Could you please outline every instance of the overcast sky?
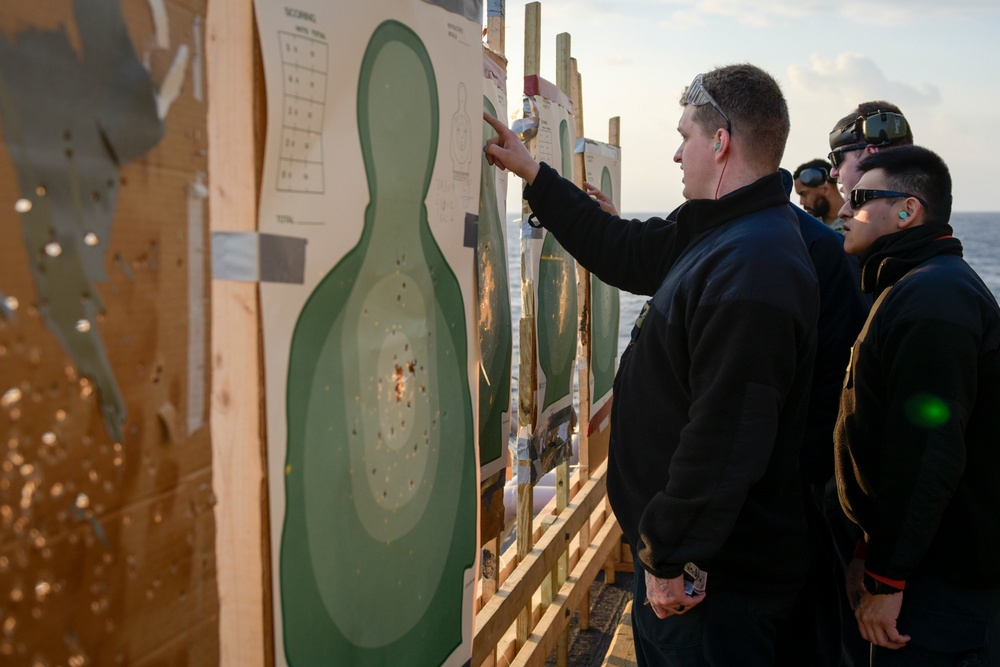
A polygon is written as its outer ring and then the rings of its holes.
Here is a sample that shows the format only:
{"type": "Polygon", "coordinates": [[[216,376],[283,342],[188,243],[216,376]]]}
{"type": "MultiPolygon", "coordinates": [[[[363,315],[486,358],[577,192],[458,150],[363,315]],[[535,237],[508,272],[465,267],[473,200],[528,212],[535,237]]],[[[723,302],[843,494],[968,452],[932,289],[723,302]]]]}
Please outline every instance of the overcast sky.
{"type": "MultiPolygon", "coordinates": [[[[779,81],[789,103],[792,127],[782,166],[788,169],[829,152],[827,137],[834,124],[862,101],[882,98],[899,105],[913,128],[916,142],[941,154],[953,172],[956,211],[999,211],[1000,113],[1000,3],[996,0],[850,0],[838,3],[801,0],[548,0],[542,3],[542,77],[555,81],[555,35],[568,31],[583,83],[585,132],[590,139],[607,140],[608,117],[620,115],[623,153],[622,207],[625,212],[668,212],[682,201],[679,166],[671,161],[678,144],[679,95],[696,73],[729,63],[749,62],[764,68],[779,81]]],[[[523,69],[524,1],[506,1],[509,112],[519,115],[523,69]]],[[[508,195],[510,212],[520,208],[520,180],[513,178],[508,195]]]]}

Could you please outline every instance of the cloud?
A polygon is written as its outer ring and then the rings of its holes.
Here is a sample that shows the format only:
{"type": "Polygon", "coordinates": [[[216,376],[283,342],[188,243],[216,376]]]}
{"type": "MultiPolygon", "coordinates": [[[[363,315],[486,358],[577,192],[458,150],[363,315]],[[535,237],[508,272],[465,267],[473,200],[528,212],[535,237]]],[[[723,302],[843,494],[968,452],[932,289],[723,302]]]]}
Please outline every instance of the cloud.
{"type": "Polygon", "coordinates": [[[940,88],[930,84],[916,84],[888,79],[873,59],[857,54],[841,54],[832,59],[824,58],[813,54],[808,65],[790,65],[788,72],[793,88],[817,97],[836,99],[838,104],[849,108],[863,101],[881,99],[889,101],[904,109],[931,107],[941,102],[940,88]]]}
{"type": "MultiPolygon", "coordinates": [[[[826,0],[660,0],[655,4],[669,12],[669,17],[661,21],[663,28],[674,29],[673,22],[678,21],[683,25],[690,25],[695,17],[700,20],[717,16],[727,17],[750,27],[764,28],[783,20],[834,14],[853,20],[862,15],[868,23],[900,24],[913,20],[925,20],[928,14],[939,15],[966,15],[970,12],[1000,13],[1000,4],[993,0],[950,0],[944,4],[938,0],[883,0],[877,4],[866,0],[843,0],[838,3],[831,3],[826,0]]],[[[654,16],[660,12],[653,9],[654,16]]]]}

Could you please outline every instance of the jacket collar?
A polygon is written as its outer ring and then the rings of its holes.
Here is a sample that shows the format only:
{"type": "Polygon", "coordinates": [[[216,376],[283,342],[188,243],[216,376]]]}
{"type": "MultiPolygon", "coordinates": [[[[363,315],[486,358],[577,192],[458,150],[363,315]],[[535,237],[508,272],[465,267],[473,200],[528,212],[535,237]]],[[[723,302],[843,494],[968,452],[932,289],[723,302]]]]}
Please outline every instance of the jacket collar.
{"type": "Polygon", "coordinates": [[[934,223],[913,227],[880,237],[861,255],[862,267],[861,287],[863,291],[877,296],[900,279],[915,267],[933,257],[945,254],[962,255],[962,246],[960,241],[952,236],[951,225],[934,223]]]}
{"type": "Polygon", "coordinates": [[[723,224],[749,214],[773,207],[787,205],[789,200],[782,183],[782,178],[779,172],[774,172],[728,194],[717,200],[697,199],[687,201],[667,216],[667,220],[675,220],[677,224],[677,235],[666,264],[671,265],[682,254],[695,238],[723,224]]]}

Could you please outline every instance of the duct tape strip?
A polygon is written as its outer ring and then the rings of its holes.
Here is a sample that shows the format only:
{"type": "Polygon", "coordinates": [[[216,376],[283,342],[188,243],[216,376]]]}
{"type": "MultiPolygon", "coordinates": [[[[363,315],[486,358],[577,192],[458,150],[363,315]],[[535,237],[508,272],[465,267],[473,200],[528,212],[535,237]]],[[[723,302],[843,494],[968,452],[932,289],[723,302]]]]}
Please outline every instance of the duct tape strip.
{"type": "Polygon", "coordinates": [[[582,153],[602,156],[614,160],[620,160],[621,152],[621,148],[604,142],[583,138],[578,138],[574,148],[574,153],[578,154],[582,153]]]}
{"type": "Polygon", "coordinates": [[[169,20],[164,0],[148,0],[152,16],[154,29],[154,42],[157,49],[169,49],[170,45],[170,35],[169,20]]]}
{"type": "Polygon", "coordinates": [[[488,0],[487,7],[487,17],[505,17],[505,0],[488,0]]]}
{"type": "Polygon", "coordinates": [[[530,456],[530,439],[527,428],[523,427],[519,430],[517,442],[516,471],[516,480],[517,484],[527,484],[531,483],[531,474],[532,462],[530,456]]]}
{"type": "Polygon", "coordinates": [[[187,211],[188,219],[188,265],[189,269],[188,286],[189,321],[188,342],[188,381],[186,423],[187,435],[192,434],[204,425],[207,402],[206,390],[207,378],[207,308],[208,299],[206,275],[205,220],[205,205],[209,192],[205,182],[205,173],[198,173],[194,182],[188,185],[187,211]]]}
{"type": "Polygon", "coordinates": [[[526,218],[522,221],[521,232],[521,239],[542,239],[544,236],[544,229],[540,227],[534,227],[528,222],[528,218],[526,218]]]}
{"type": "Polygon", "coordinates": [[[464,240],[464,246],[470,248],[476,248],[478,244],[478,233],[479,215],[467,212],[465,215],[464,240]]]}
{"type": "Polygon", "coordinates": [[[213,232],[212,240],[213,279],[218,280],[304,284],[306,239],[302,238],[251,232],[213,232]]]}

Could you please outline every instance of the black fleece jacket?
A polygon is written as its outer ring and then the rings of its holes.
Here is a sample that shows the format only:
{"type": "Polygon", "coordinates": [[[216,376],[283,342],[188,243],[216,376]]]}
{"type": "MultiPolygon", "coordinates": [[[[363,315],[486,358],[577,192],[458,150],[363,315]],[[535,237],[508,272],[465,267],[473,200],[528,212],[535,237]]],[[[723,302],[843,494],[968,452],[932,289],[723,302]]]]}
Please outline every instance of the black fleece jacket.
{"type": "Polygon", "coordinates": [[[959,586],[1000,587],[1000,569],[996,566],[1000,545],[1000,310],[992,293],[961,257],[961,245],[947,225],[933,224],[908,229],[877,239],[863,258],[862,287],[879,297],[853,350],[835,434],[838,485],[845,512],[866,531],[868,543],[866,570],[879,577],[902,582],[926,570],[959,586]]]}
{"type": "Polygon", "coordinates": [[[718,200],[691,200],[677,210],[677,220],[625,221],[604,212],[588,196],[544,164],[525,195],[536,217],[575,258],[603,281],[631,292],[652,296],[637,321],[615,380],[608,487],[611,504],[626,536],[645,568],[662,578],[678,577],[689,560],[708,572],[710,588],[762,593],[798,586],[804,571],[804,531],[797,461],[804,425],[816,339],[818,292],[816,276],[777,172],[718,200]]]}

